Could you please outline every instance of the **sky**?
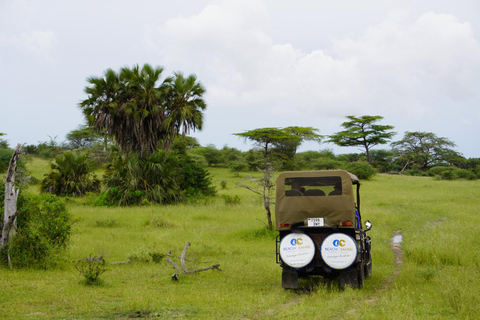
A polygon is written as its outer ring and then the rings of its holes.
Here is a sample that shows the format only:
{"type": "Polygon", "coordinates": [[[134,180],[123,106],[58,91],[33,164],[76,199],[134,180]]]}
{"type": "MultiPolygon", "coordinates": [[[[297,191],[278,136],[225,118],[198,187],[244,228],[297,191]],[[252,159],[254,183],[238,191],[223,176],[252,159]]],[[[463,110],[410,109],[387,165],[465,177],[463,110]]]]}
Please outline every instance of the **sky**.
{"type": "MultiPolygon", "coordinates": [[[[246,151],[254,146],[232,134],[265,127],[303,126],[317,128],[322,135],[330,135],[343,129],[341,125],[348,115],[379,115],[385,118],[379,124],[392,125],[396,134],[392,141],[401,140],[405,133],[415,131],[432,132],[456,143],[456,150],[468,158],[480,158],[479,128],[480,119],[480,0],[349,0],[335,1],[313,0],[180,0],[176,1],[74,0],[0,0],[0,130],[12,148],[18,143],[35,144],[52,140],[63,142],[66,134],[85,123],[77,103],[87,98],[84,92],[88,77],[101,77],[106,69],[118,70],[125,66],[149,64],[164,67],[164,78],[179,71],[185,74],[195,74],[206,89],[203,130],[191,133],[203,145],[227,146],[246,151]]],[[[363,151],[355,147],[340,147],[327,143],[305,143],[298,151],[330,149],[336,153],[355,153],[363,151]]],[[[376,148],[390,148],[385,144],[376,148]]]]}

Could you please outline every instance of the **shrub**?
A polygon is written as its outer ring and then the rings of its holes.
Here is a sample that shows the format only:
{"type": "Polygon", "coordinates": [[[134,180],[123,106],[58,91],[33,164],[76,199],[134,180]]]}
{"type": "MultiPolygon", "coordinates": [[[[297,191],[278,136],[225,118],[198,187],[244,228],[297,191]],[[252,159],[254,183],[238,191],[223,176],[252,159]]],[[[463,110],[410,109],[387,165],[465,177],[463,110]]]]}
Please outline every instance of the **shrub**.
{"type": "Polygon", "coordinates": [[[216,192],[208,172],[186,154],[173,152],[169,154],[163,151],[158,151],[145,158],[141,158],[135,154],[124,154],[114,151],[111,162],[107,167],[104,181],[107,189],[101,196],[95,204],[100,205],[135,205],[157,203],[161,204],[179,202],[189,197],[202,196],[211,196],[216,192]]]}
{"type": "Polygon", "coordinates": [[[358,161],[356,162],[352,162],[347,164],[346,166],[346,170],[356,175],[359,179],[363,179],[367,180],[374,176],[377,172],[375,168],[370,165],[369,163],[362,161],[358,161]]]}
{"type": "Polygon", "coordinates": [[[0,173],[6,173],[7,169],[8,169],[9,163],[13,153],[13,150],[8,149],[0,148],[0,173]]]}
{"type": "Polygon", "coordinates": [[[95,257],[91,256],[79,260],[76,262],[75,267],[84,278],[85,284],[91,285],[100,283],[99,276],[108,270],[106,266],[106,260],[102,257],[95,257]]]}
{"type": "Polygon", "coordinates": [[[235,174],[235,176],[239,177],[240,172],[245,171],[247,168],[248,167],[246,163],[237,161],[235,161],[230,163],[230,171],[235,174]]]}
{"type": "Polygon", "coordinates": [[[233,196],[227,195],[222,195],[222,196],[224,200],[226,205],[235,205],[240,204],[240,197],[237,195],[233,196]]]}
{"type": "MultiPolygon", "coordinates": [[[[69,240],[71,231],[71,217],[67,210],[65,203],[56,196],[46,194],[38,196],[30,194],[26,196],[20,196],[18,202],[17,233],[11,240],[11,247],[9,251],[11,259],[12,266],[18,268],[22,267],[45,268],[53,266],[57,263],[58,256],[61,250],[65,249],[69,240]]],[[[2,254],[2,262],[7,265],[7,253],[5,248],[2,254]]]]}
{"type": "Polygon", "coordinates": [[[341,167],[341,163],[335,160],[334,159],[321,157],[321,158],[315,160],[312,164],[313,168],[316,170],[328,170],[335,169],[341,167]]]}
{"type": "Polygon", "coordinates": [[[435,177],[439,179],[449,180],[462,179],[473,180],[478,179],[476,175],[472,170],[466,169],[460,169],[456,167],[450,166],[452,167],[446,167],[438,166],[432,168],[428,170],[428,174],[435,177]]]}
{"type": "Polygon", "coordinates": [[[89,161],[86,153],[71,152],[65,152],[61,155],[57,156],[51,164],[51,172],[45,175],[46,177],[42,180],[41,187],[41,191],[64,196],[81,196],[88,192],[98,192],[100,189],[100,183],[95,174],[92,173],[93,169],[93,163],[89,161]]]}

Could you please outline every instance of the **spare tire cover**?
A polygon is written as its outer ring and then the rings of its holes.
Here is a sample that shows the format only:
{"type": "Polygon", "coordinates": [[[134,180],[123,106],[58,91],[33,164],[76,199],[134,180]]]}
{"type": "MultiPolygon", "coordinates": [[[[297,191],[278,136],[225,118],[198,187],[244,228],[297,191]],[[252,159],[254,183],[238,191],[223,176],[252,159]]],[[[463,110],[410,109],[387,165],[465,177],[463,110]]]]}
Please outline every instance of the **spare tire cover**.
{"type": "Polygon", "coordinates": [[[321,245],[320,250],[321,256],[324,262],[330,267],[334,269],[340,270],[345,269],[351,266],[355,261],[357,257],[357,246],[355,240],[350,236],[346,234],[340,233],[333,233],[325,238],[321,245]]]}
{"type": "Polygon", "coordinates": [[[301,268],[307,265],[311,262],[314,257],[315,253],[315,246],[313,241],[307,234],[299,233],[291,233],[282,238],[279,248],[281,258],[284,263],[293,268],[301,268]]]}

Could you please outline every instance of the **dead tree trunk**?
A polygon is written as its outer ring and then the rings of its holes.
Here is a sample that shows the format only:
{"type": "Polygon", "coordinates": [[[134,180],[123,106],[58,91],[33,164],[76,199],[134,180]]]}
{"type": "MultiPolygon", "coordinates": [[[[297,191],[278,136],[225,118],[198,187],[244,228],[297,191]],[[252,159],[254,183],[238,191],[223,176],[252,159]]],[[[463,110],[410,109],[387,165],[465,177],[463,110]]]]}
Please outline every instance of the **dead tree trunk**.
{"type": "Polygon", "coordinates": [[[9,166],[7,173],[5,185],[4,210],[4,215],[2,227],[2,231],[0,239],[0,249],[9,242],[10,237],[14,235],[16,231],[17,202],[19,190],[15,188],[15,176],[17,169],[17,163],[21,148],[20,144],[18,144],[10,161],[9,166]]]}

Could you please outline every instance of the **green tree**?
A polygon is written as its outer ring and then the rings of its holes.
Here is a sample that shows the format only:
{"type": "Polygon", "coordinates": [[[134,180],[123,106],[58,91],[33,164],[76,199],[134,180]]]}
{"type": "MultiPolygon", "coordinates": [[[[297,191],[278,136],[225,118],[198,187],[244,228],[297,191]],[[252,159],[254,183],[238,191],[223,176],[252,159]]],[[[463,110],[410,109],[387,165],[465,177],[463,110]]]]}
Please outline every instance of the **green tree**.
{"type": "Polygon", "coordinates": [[[346,129],[329,136],[328,142],[332,142],[339,146],[362,146],[365,150],[368,161],[371,165],[373,160],[370,154],[371,148],[376,145],[386,144],[395,134],[395,132],[391,131],[394,127],[389,125],[380,125],[375,123],[384,118],[380,116],[372,116],[366,115],[361,117],[349,116],[346,117],[351,121],[347,121],[341,124],[346,129]]]}
{"type": "Polygon", "coordinates": [[[163,147],[168,151],[178,133],[187,134],[190,130],[201,129],[203,116],[202,112],[206,106],[201,96],[206,92],[193,74],[186,78],[181,73],[177,73],[161,81],[162,67],[153,68],[147,63],[141,68],[137,64],[131,69],[124,67],[118,73],[108,68],[101,78],[94,77],[87,79],[89,85],[84,89],[88,97],[79,104],[87,120],[88,126],[93,126],[98,133],[104,132],[117,142],[122,152],[136,152],[142,157],[147,156],[156,151],[157,147],[163,147]]]}
{"type": "Polygon", "coordinates": [[[278,154],[276,158],[281,158],[284,164],[289,161],[292,163],[298,147],[305,141],[316,141],[320,143],[322,136],[318,134],[318,130],[311,127],[303,127],[291,126],[293,127],[279,128],[261,128],[248,131],[241,133],[236,133],[235,135],[254,142],[255,146],[263,150],[264,159],[272,155],[272,151],[274,151],[278,154]]]}
{"type": "Polygon", "coordinates": [[[71,148],[76,149],[86,147],[91,147],[97,142],[101,140],[100,136],[94,132],[94,129],[95,128],[83,125],[76,129],[69,132],[66,137],[69,142],[71,148]]]}
{"type": "Polygon", "coordinates": [[[406,132],[403,139],[391,144],[398,156],[398,159],[404,163],[404,169],[415,163],[420,169],[425,171],[430,167],[446,162],[452,155],[455,151],[451,149],[456,146],[453,142],[446,138],[439,137],[433,133],[415,131],[417,132],[406,132]]]}
{"type": "MultiPolygon", "coordinates": [[[[2,138],[0,138],[0,149],[7,149],[9,148],[7,140],[6,140],[2,138]]],[[[5,134],[0,132],[0,137],[1,137],[5,135],[7,134],[5,134]]]]}
{"type": "Polygon", "coordinates": [[[203,115],[202,111],[206,109],[206,104],[203,98],[205,92],[205,88],[197,80],[195,75],[184,76],[181,72],[174,73],[174,80],[169,83],[166,99],[166,102],[163,111],[165,119],[163,121],[162,128],[166,133],[165,144],[168,150],[176,137],[181,133],[183,137],[192,130],[194,131],[197,129],[201,130],[203,126],[203,115]]]}

